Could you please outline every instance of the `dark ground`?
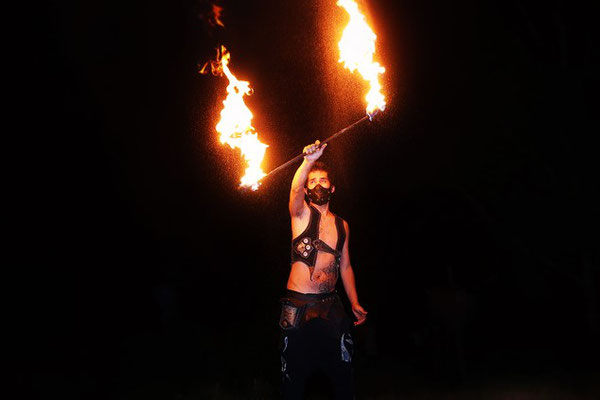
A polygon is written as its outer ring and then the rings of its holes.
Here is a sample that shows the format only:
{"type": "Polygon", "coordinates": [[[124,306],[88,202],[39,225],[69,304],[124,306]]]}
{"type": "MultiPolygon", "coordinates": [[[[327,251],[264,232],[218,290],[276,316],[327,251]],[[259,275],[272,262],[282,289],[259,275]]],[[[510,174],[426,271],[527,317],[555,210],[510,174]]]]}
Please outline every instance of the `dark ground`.
{"type": "MultiPolygon", "coordinates": [[[[231,68],[239,78],[250,80],[256,94],[247,100],[260,136],[269,146],[264,169],[269,170],[297,154],[307,143],[327,136],[363,116],[362,86],[337,63],[336,36],[345,19],[333,2],[283,1],[223,2],[225,28],[211,28],[203,16],[209,2],[176,1],[48,3],[26,10],[10,38],[24,38],[12,63],[24,75],[6,75],[18,88],[13,101],[23,112],[14,131],[16,160],[7,170],[12,184],[8,249],[15,253],[8,266],[18,277],[6,280],[16,335],[7,357],[27,398],[170,399],[276,399],[279,363],[277,348],[278,297],[283,293],[289,266],[289,220],[286,201],[293,168],[281,173],[253,194],[236,190],[241,167],[237,153],[219,144],[214,129],[225,90],[226,80],[197,74],[197,65],[213,57],[216,45],[225,44],[232,52],[231,68]]],[[[331,144],[324,158],[337,168],[337,191],[331,208],[350,222],[352,259],[362,305],[369,311],[369,322],[356,330],[357,399],[593,399],[600,393],[598,292],[600,284],[597,133],[598,57],[591,10],[583,4],[555,1],[386,1],[368,2],[378,41],[378,57],[387,69],[384,79],[390,106],[379,120],[331,144]]],[[[317,380],[311,386],[312,398],[326,398],[327,386],[317,380]]]]}

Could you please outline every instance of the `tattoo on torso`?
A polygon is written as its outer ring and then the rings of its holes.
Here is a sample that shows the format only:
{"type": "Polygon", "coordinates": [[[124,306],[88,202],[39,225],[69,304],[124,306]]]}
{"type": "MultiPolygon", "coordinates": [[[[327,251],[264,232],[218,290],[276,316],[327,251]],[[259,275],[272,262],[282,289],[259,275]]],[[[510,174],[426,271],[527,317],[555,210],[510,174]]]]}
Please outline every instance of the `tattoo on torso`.
{"type": "Polygon", "coordinates": [[[323,269],[315,270],[314,275],[312,280],[318,290],[319,293],[328,292],[334,290],[337,281],[338,275],[338,269],[335,260],[330,263],[323,269]]]}

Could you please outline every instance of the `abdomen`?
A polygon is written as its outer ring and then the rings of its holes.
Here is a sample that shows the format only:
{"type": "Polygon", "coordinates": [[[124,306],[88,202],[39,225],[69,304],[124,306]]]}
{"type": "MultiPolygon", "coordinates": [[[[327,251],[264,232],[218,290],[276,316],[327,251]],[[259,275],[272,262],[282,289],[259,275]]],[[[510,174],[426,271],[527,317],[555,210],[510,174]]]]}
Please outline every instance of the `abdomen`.
{"type": "Polygon", "coordinates": [[[304,293],[324,293],[334,291],[338,276],[338,268],[335,262],[333,255],[325,253],[319,253],[317,259],[311,280],[309,267],[302,262],[297,261],[292,264],[287,286],[288,289],[304,293]]]}

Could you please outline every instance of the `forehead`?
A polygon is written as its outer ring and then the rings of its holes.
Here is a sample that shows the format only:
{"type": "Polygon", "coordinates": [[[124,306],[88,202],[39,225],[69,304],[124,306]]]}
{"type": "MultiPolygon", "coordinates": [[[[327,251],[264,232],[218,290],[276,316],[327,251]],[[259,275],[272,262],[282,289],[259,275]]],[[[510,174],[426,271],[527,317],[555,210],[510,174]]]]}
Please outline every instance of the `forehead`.
{"type": "Polygon", "coordinates": [[[309,180],[318,179],[316,180],[324,179],[328,179],[328,174],[326,171],[318,170],[314,170],[316,171],[311,171],[308,176],[308,180],[309,180]]]}

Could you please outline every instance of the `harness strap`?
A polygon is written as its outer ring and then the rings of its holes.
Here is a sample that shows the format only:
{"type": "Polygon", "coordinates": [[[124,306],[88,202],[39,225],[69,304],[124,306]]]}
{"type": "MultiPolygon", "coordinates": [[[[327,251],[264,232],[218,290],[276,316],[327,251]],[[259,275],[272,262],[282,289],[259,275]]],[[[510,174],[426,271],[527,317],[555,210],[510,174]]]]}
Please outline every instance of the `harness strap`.
{"type": "Polygon", "coordinates": [[[325,252],[332,254],[337,258],[337,257],[341,257],[341,252],[332,248],[325,242],[319,239],[317,239],[312,242],[317,250],[325,252]]]}

